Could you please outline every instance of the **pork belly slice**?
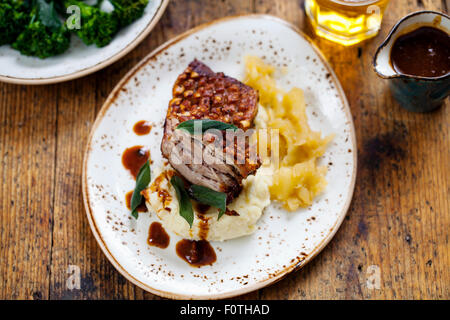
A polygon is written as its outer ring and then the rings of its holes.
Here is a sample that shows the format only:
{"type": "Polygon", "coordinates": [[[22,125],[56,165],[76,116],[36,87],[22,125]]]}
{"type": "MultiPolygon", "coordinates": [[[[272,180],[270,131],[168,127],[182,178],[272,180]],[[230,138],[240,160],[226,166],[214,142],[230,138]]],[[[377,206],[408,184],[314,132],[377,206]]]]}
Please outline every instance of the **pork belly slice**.
{"type": "MultiPolygon", "coordinates": [[[[256,154],[255,147],[246,142],[244,148],[235,141],[227,140],[223,131],[221,136],[217,134],[192,135],[185,131],[175,129],[179,124],[185,121],[195,119],[207,119],[216,120],[235,125],[244,132],[253,127],[253,121],[256,115],[259,97],[257,91],[235,79],[227,76],[222,73],[216,73],[203,63],[194,59],[177,79],[173,87],[173,97],[169,103],[164,129],[164,134],[161,146],[162,154],[177,171],[190,183],[204,186],[217,191],[227,193],[229,202],[242,191],[242,180],[249,175],[254,174],[261,164],[256,154]],[[196,160],[195,150],[202,153],[201,161],[196,160]]],[[[244,134],[241,130],[236,136],[244,134]]]]}

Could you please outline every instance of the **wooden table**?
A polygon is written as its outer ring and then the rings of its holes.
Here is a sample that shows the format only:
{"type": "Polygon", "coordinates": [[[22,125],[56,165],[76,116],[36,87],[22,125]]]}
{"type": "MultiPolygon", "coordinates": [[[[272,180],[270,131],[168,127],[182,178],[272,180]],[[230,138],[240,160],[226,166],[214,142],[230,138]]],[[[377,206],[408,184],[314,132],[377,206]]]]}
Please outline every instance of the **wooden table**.
{"type": "Polygon", "coordinates": [[[449,103],[433,113],[416,114],[405,111],[392,99],[384,81],[378,78],[372,70],[371,61],[375,50],[398,19],[413,11],[427,9],[447,12],[449,0],[392,0],[388,8],[380,34],[374,39],[353,47],[345,48],[314,37],[307,26],[302,0],[254,0],[192,1],[172,0],[162,19],[152,33],[132,52],[115,64],[90,76],[58,85],[24,86],[0,83],[0,176],[3,180],[0,190],[0,299],[153,299],[157,297],[138,288],[122,277],[106,259],[91,233],[84,210],[81,192],[82,159],[87,137],[97,113],[114,86],[133,66],[157,46],[187,29],[223,16],[256,12],[270,14],[286,19],[310,35],[328,58],[343,86],[350,104],[356,128],[359,166],[354,198],[346,219],[335,237],[322,253],[304,268],[269,287],[246,295],[241,298],[263,299],[450,299],[449,208],[449,103]],[[81,274],[80,289],[68,289],[67,283],[71,272],[78,266],[81,274]]]}

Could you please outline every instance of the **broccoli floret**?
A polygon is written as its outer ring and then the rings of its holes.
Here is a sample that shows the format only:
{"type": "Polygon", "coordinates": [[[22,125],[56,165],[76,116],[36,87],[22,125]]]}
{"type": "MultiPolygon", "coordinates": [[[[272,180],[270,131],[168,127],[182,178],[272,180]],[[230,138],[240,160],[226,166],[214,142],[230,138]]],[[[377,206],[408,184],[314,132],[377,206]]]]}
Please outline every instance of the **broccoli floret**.
{"type": "Polygon", "coordinates": [[[94,44],[98,47],[103,47],[109,44],[118,30],[118,23],[115,16],[110,13],[102,11],[98,8],[86,4],[80,1],[74,0],[65,0],[64,4],[66,8],[73,5],[80,7],[81,22],[80,29],[73,29],[86,45],[94,44]]]}
{"type": "Polygon", "coordinates": [[[60,54],[66,51],[70,44],[70,33],[65,26],[60,27],[59,29],[54,31],[42,24],[42,21],[34,21],[27,26],[12,45],[13,48],[28,56],[36,56],[42,59],[60,54]]]}
{"type": "Polygon", "coordinates": [[[111,4],[115,7],[113,13],[116,17],[121,27],[124,27],[129,25],[142,16],[146,7],[148,3],[148,0],[110,0],[111,4]]]}
{"type": "Polygon", "coordinates": [[[70,33],[67,28],[58,18],[52,2],[48,3],[44,0],[35,0],[33,4],[28,23],[12,44],[13,48],[28,56],[36,56],[43,59],[52,56],[60,54],[66,51],[70,45],[70,33]]]}
{"type": "Polygon", "coordinates": [[[22,1],[8,0],[3,0],[0,4],[0,45],[9,44],[13,42],[22,31],[27,24],[29,20],[29,10],[27,4],[22,1]]]}

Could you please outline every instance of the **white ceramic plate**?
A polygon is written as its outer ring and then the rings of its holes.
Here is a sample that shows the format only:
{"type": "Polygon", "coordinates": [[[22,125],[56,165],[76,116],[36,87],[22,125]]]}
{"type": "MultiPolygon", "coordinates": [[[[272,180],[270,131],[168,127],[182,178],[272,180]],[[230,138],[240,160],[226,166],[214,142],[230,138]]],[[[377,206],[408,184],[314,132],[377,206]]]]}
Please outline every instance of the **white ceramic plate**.
{"type": "Polygon", "coordinates": [[[83,176],[83,193],[88,217],[94,234],[104,252],[119,272],[139,287],[164,297],[202,299],[224,298],[246,293],[268,285],[308,262],[330,241],[342,222],[352,197],[356,172],[356,144],[352,119],[346,99],[337,78],[320,53],[305,36],[284,21],[265,15],[251,15],[222,19],[196,28],[159,47],[130,72],[117,86],[106,101],[96,120],[86,151],[83,176]],[[195,57],[202,60],[215,71],[222,71],[235,78],[242,79],[244,71],[243,57],[249,54],[260,56],[273,65],[286,68],[287,72],[277,81],[285,89],[295,85],[304,89],[310,125],[326,134],[335,133],[336,137],[321,160],[322,164],[328,165],[327,179],[329,184],[325,191],[310,208],[289,213],[272,204],[267,208],[258,224],[258,229],[253,235],[223,242],[212,242],[218,260],[211,266],[196,268],[190,266],[177,256],[174,246],[180,238],[170,233],[169,248],[161,249],[147,245],[149,224],[158,219],[155,214],[141,214],[137,221],[132,218],[124,203],[124,194],[134,188],[135,182],[121,164],[121,155],[126,148],[136,145],[145,145],[150,148],[154,167],[162,164],[160,149],[163,122],[171,95],[171,89],[176,78],[195,57]],[[136,136],[131,128],[138,120],[149,120],[156,124],[149,136],[136,136]]]}
{"type": "Polygon", "coordinates": [[[0,81],[22,84],[45,84],[62,82],[84,76],[99,70],[115,62],[133,49],[149,34],[161,17],[168,4],[169,0],[150,0],[146,8],[143,16],[132,24],[123,29],[118,33],[110,44],[102,48],[98,48],[94,45],[88,46],[84,45],[78,37],[73,35],[71,41],[71,45],[67,51],[63,54],[45,59],[41,59],[34,57],[29,57],[22,55],[17,51],[6,45],[0,47],[0,81]]]}

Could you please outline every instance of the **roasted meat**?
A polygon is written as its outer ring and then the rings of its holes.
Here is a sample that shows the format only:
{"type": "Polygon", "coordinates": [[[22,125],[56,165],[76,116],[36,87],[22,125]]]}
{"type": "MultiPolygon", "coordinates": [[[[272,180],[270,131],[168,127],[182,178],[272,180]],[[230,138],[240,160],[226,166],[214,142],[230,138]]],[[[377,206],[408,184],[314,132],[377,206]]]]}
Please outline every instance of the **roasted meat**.
{"type": "Polygon", "coordinates": [[[242,188],[242,182],[249,174],[254,174],[261,164],[255,150],[255,146],[251,145],[248,138],[249,129],[253,127],[253,121],[257,113],[258,97],[257,91],[235,79],[227,76],[222,73],[215,73],[207,66],[198,60],[194,60],[177,79],[173,87],[173,98],[170,100],[165,122],[164,135],[161,146],[162,154],[177,171],[190,183],[204,186],[216,191],[228,193],[228,202],[238,195],[242,188]],[[225,132],[200,135],[191,135],[187,131],[175,129],[180,123],[194,119],[210,119],[232,124],[240,129],[230,138],[228,131],[225,137],[225,132]],[[243,135],[246,142],[242,144],[237,142],[243,135]]]}

